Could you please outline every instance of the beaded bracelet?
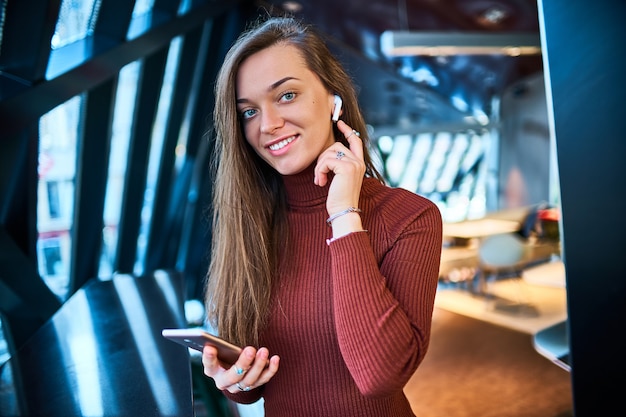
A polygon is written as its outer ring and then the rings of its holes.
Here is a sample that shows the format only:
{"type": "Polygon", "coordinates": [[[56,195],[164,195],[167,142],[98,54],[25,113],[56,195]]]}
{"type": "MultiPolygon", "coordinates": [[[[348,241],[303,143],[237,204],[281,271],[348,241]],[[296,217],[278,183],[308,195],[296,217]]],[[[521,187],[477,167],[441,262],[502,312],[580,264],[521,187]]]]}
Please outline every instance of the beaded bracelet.
{"type": "Polygon", "coordinates": [[[361,213],[362,211],[361,209],[354,207],[348,207],[348,208],[332,215],[325,222],[329,225],[327,226],[332,226],[332,221],[339,217],[352,212],[361,213]]]}

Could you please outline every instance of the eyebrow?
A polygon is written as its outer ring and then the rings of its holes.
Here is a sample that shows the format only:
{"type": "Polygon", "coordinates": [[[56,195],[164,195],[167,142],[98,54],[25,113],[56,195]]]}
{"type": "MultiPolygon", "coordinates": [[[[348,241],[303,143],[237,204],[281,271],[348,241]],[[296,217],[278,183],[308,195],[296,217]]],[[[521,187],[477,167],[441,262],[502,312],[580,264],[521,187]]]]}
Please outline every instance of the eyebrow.
{"type": "MultiPolygon", "coordinates": [[[[298,78],[290,76],[287,76],[271,84],[267,90],[269,92],[276,89],[277,88],[286,82],[290,80],[298,80],[298,78]]],[[[235,103],[245,103],[249,101],[248,99],[244,98],[238,98],[235,103]]]]}

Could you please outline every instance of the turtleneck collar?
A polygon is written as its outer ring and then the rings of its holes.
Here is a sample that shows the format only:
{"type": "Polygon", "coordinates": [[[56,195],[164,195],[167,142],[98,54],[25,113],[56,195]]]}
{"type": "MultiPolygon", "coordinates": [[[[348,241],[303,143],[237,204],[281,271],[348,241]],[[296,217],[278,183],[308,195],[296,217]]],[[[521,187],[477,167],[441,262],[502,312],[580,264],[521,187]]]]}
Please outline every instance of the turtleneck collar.
{"type": "Polygon", "coordinates": [[[330,181],[332,178],[331,176],[326,186],[322,187],[314,184],[314,170],[316,163],[315,161],[312,165],[298,174],[282,176],[286,191],[288,204],[293,207],[302,206],[312,206],[320,204],[325,204],[328,194],[330,181]]]}

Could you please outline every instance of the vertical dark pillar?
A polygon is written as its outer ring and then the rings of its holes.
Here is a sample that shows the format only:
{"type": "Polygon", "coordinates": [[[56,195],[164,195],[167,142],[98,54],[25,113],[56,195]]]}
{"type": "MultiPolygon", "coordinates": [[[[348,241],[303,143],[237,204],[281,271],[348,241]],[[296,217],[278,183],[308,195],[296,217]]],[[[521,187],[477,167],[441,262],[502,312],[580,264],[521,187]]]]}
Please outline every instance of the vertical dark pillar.
{"type": "Polygon", "coordinates": [[[539,7],[547,71],[549,104],[552,108],[561,188],[563,248],[567,279],[569,328],[575,417],[590,417],[614,415],[624,409],[624,396],[626,389],[626,211],[626,29],[623,20],[626,15],[626,2],[619,0],[603,0],[592,2],[561,0],[539,0],[539,7]]]}

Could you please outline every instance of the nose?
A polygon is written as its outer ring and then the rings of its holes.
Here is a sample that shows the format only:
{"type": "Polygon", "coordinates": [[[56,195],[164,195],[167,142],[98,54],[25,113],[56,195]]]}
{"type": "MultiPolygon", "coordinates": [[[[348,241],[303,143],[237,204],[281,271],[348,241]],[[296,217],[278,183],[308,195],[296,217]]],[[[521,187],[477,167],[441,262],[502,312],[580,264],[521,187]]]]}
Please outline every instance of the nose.
{"type": "Polygon", "coordinates": [[[284,120],[281,115],[279,110],[272,106],[266,106],[266,108],[262,109],[260,116],[261,116],[261,132],[266,134],[270,134],[279,128],[284,124],[284,120]]]}

